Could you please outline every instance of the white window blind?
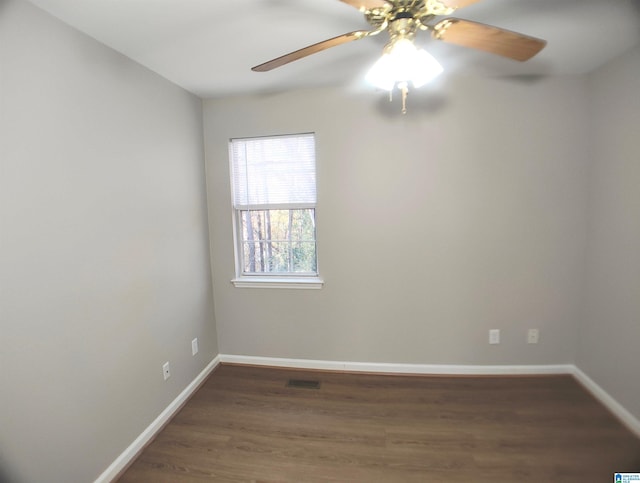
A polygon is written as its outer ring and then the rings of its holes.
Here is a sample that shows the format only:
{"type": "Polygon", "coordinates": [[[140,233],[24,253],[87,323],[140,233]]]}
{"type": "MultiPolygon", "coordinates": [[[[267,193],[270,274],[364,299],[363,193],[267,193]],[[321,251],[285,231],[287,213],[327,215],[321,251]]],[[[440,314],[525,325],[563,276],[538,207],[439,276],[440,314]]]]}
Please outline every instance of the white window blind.
{"type": "Polygon", "coordinates": [[[303,208],[315,208],[316,199],[315,141],[313,134],[297,134],[293,135],[231,140],[230,146],[232,165],[233,205],[235,209],[242,210],[252,209],[303,208]]]}

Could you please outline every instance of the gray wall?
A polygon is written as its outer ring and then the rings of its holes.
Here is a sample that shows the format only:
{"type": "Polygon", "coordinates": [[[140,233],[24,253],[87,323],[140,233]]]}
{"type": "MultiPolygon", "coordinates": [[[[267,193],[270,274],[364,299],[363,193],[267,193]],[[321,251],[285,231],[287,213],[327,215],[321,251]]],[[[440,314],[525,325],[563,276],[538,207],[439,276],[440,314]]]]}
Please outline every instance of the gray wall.
{"type": "Polygon", "coordinates": [[[638,357],[640,340],[640,94],[640,46],[626,55],[604,66],[589,76],[589,88],[591,103],[591,161],[589,195],[589,222],[585,303],[585,308],[580,333],[577,365],[630,412],[640,419],[640,361],[638,357]]]}
{"type": "Polygon", "coordinates": [[[204,177],[201,100],[63,24],[28,3],[10,0],[0,3],[0,245],[0,481],[9,477],[28,482],[85,482],[94,480],[168,405],[217,354],[211,286],[204,177]],[[166,359],[172,362],[172,377],[164,383],[161,367],[166,359]],[[199,336],[200,353],[192,358],[190,342],[199,336]]]}
{"type": "Polygon", "coordinates": [[[261,96],[205,101],[205,143],[209,204],[217,327],[221,353],[341,361],[458,364],[551,364],[574,362],[585,247],[586,217],[586,84],[583,77],[541,80],[461,78],[445,79],[435,92],[411,93],[408,114],[402,117],[398,101],[389,105],[386,96],[328,88],[261,96]],[[227,144],[230,137],[313,131],[317,136],[319,268],[326,287],[318,291],[234,288],[229,281],[234,277],[234,266],[227,144]],[[486,336],[489,328],[502,328],[503,344],[489,346],[486,336]],[[540,328],[540,344],[526,345],[526,328],[540,328]]]}

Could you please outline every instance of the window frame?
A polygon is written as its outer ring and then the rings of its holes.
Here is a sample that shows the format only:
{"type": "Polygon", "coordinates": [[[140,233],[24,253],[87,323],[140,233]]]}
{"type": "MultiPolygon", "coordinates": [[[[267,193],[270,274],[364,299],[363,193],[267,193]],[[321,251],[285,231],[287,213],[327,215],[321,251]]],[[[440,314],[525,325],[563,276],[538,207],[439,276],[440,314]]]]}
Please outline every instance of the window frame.
{"type": "MultiPolygon", "coordinates": [[[[298,289],[321,289],[325,282],[320,278],[317,229],[317,203],[305,203],[245,205],[240,208],[236,207],[234,199],[234,169],[233,146],[234,141],[275,138],[280,137],[293,137],[303,135],[313,135],[315,143],[315,133],[311,132],[300,133],[246,137],[229,138],[229,158],[231,202],[234,247],[235,277],[230,281],[236,288],[275,288],[298,289]],[[244,264],[243,213],[247,211],[292,210],[298,209],[313,209],[314,228],[315,260],[316,272],[270,272],[248,273],[244,271],[244,264]]],[[[314,164],[317,168],[317,158],[314,151],[314,164]]],[[[317,179],[316,181],[316,197],[317,195],[317,179]]]]}

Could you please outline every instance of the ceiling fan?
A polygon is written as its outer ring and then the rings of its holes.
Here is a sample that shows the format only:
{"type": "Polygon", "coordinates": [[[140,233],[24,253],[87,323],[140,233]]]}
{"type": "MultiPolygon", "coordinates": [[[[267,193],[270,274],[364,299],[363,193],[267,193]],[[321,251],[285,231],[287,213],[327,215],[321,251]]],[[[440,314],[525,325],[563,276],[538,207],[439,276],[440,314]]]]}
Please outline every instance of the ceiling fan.
{"type": "Polygon", "coordinates": [[[257,72],[269,71],[305,57],[342,44],[388,31],[390,39],[384,50],[383,56],[367,75],[368,81],[391,92],[395,86],[403,93],[403,112],[406,112],[405,103],[409,82],[417,88],[441,72],[442,68],[425,50],[415,48],[414,41],[417,30],[429,30],[434,39],[485,51],[519,61],[526,61],[535,55],[546,45],[546,41],[486,24],[455,18],[446,18],[433,23],[436,17],[449,15],[458,9],[475,3],[480,0],[339,0],[359,9],[374,29],[354,31],[296,50],[251,68],[257,72]]]}

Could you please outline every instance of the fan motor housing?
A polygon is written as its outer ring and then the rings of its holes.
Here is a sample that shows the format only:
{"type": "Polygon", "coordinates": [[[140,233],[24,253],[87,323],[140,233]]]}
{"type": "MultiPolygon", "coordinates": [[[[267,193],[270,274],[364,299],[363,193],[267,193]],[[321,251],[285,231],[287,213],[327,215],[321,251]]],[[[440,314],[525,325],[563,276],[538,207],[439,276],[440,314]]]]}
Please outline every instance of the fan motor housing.
{"type": "Polygon", "coordinates": [[[409,35],[419,28],[424,29],[428,29],[427,22],[437,15],[445,14],[447,9],[437,0],[396,0],[387,2],[384,7],[371,9],[364,12],[366,20],[370,24],[376,29],[382,30],[388,27],[392,36],[395,34],[409,35]],[[406,32],[401,33],[402,29],[406,32]]]}

